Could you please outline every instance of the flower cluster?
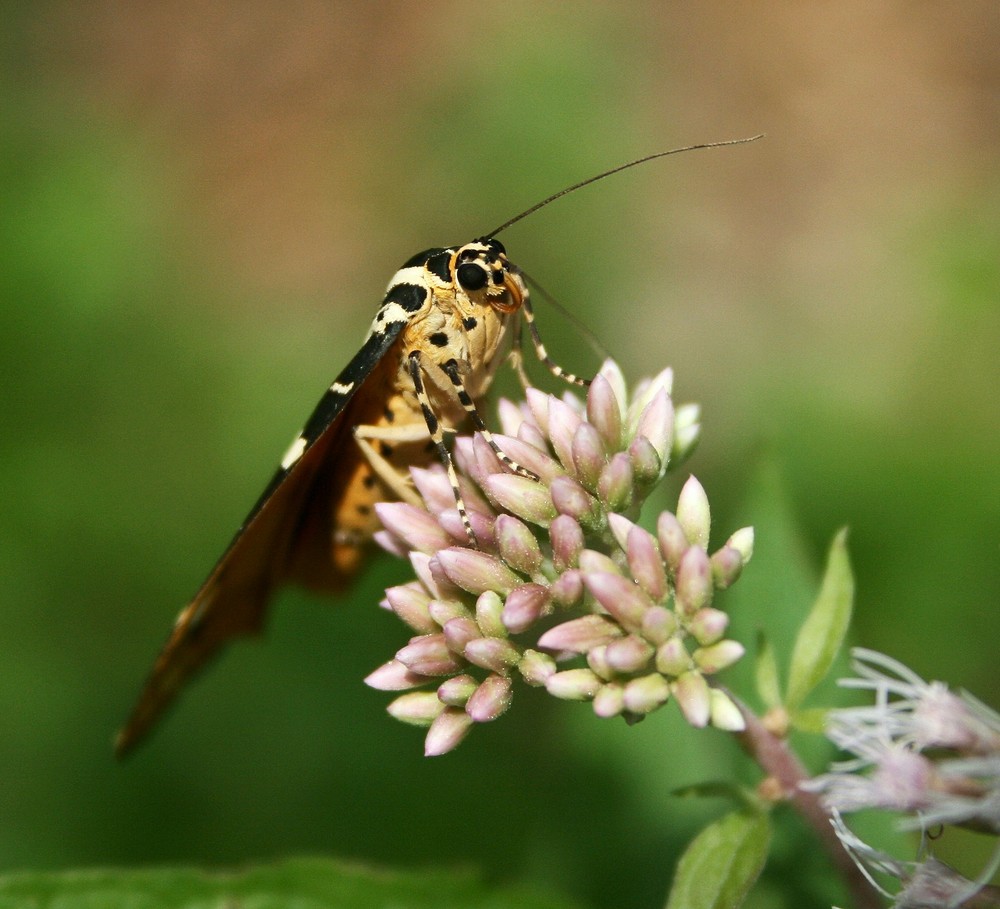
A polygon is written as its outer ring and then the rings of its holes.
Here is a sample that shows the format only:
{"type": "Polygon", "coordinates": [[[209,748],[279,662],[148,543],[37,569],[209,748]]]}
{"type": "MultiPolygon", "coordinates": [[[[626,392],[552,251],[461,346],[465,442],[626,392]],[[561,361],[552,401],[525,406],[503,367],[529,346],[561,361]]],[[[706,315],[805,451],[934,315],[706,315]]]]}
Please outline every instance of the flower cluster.
{"type": "Polygon", "coordinates": [[[494,720],[509,708],[516,677],[561,699],[591,701],[596,715],[637,720],[674,698],[691,725],[742,729],[742,719],[732,700],[705,679],[742,657],[743,646],[725,638],[728,616],[713,606],[714,591],[733,584],[752,554],[753,529],[738,530],[713,555],[708,552],[710,509],[704,490],[692,476],[683,488],[675,511],[660,514],[654,535],[636,523],[643,501],[668,470],[693,450],[700,430],[696,405],[675,408],[671,399],[672,372],[667,370],[628,393],[619,367],[609,361],[591,383],[585,402],[568,392],[561,399],[528,387],[524,403],[500,402],[503,434],[494,437],[501,451],[540,479],[536,480],[509,471],[483,436],[457,438],[454,449],[461,491],[479,548],[470,547],[447,476],[440,467],[412,470],[413,483],[424,504],[388,503],[377,506],[384,529],[376,537],[384,548],[411,561],[418,580],[388,589],[383,603],[416,633],[406,646],[365,680],[375,689],[404,691],[388,710],[400,720],[429,727],[424,752],[437,755],[455,748],[474,723],[494,720]]]}
{"type": "Polygon", "coordinates": [[[927,830],[939,825],[953,825],[1000,836],[1000,715],[966,693],[956,694],[941,682],[926,682],[904,665],[880,653],[859,648],[853,651],[856,678],[841,681],[843,686],[872,691],[874,704],[830,711],[826,735],[852,757],[806,785],[822,794],[827,807],[835,814],[838,837],[866,873],[873,871],[899,878],[905,886],[896,896],[896,905],[958,905],[981,889],[1000,864],[1000,845],[994,854],[994,859],[977,881],[969,881],[928,855],[922,862],[899,862],[858,840],[839,815],[870,808],[902,813],[901,828],[927,830]],[[926,902],[930,893],[937,902],[926,902]]]}

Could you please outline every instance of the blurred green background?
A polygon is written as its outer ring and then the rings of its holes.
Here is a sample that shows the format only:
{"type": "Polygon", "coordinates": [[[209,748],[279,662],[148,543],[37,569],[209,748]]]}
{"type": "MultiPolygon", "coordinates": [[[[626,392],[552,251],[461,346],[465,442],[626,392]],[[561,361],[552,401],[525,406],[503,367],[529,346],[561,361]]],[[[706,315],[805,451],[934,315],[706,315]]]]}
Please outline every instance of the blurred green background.
{"type": "MultiPolygon", "coordinates": [[[[555,294],[637,377],[673,364],[678,397],[704,404],[704,443],[688,465],[710,493],[719,536],[756,521],[762,565],[788,559],[816,571],[832,532],[849,523],[859,591],[854,638],[997,704],[1000,585],[1000,166],[1000,24],[994,4],[676,4],[188,2],[5,3],[0,41],[0,347],[2,354],[0,561],[0,869],[176,862],[230,864],[299,853],[323,853],[400,865],[475,864],[492,878],[537,880],[594,905],[659,906],[677,854],[709,810],[670,797],[671,788],[731,772],[736,748],[722,736],[685,731],[666,712],[632,729],[528,692],[509,715],[443,759],[423,760],[420,733],[391,721],[360,679],[403,643],[403,627],[376,607],[383,585],[406,578],[403,565],[379,560],[344,601],[332,605],[289,591],[275,608],[266,640],[234,646],[191,690],[148,746],[122,766],[112,761],[109,745],[179,607],[199,584],[320,393],[356,349],[392,272],[416,250],[474,237],[559,187],[651,150],[767,132],[764,142],[654,162],[562,200],[502,236],[512,258],[555,294]],[[773,510],[790,513],[800,530],[790,540],[767,536],[758,479],[765,464],[773,510]]],[[[597,365],[571,324],[539,303],[541,329],[559,362],[583,373],[597,365]]],[[[769,585],[749,570],[741,605],[748,628],[780,622],[769,585]]],[[[779,847],[776,868],[813,868],[812,848],[791,831],[779,847]]]]}

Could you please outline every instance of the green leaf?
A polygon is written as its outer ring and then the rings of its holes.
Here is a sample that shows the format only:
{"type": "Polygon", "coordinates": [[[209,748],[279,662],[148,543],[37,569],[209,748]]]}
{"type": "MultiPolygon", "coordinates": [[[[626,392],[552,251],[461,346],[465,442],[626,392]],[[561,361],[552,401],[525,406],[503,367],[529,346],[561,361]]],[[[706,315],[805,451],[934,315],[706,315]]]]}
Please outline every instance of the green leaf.
{"type": "Polygon", "coordinates": [[[757,692],[762,702],[766,708],[771,709],[781,706],[780,682],[777,661],[772,646],[762,631],[757,634],[757,652],[754,666],[756,687],[757,692]]]}
{"type": "Polygon", "coordinates": [[[666,909],[734,909],[741,905],[763,868],[769,848],[771,833],[769,816],[763,812],[737,811],[725,816],[707,827],[694,839],[680,859],[666,909]]]}
{"type": "Polygon", "coordinates": [[[395,872],[344,863],[322,858],[297,858],[238,872],[211,872],[188,868],[149,870],[104,870],[13,874],[0,877],[0,909],[29,906],[39,909],[206,909],[224,906],[242,906],[257,909],[372,909],[498,909],[506,905],[538,909],[569,909],[570,903],[523,887],[489,888],[474,874],[464,871],[395,872]]]}
{"type": "Polygon", "coordinates": [[[836,535],[831,546],[820,591],[812,609],[800,628],[793,650],[789,673],[789,681],[786,702],[789,711],[794,712],[827,674],[840,649],[850,623],[854,594],[854,580],[849,561],[846,544],[847,532],[846,527],[836,535]]]}

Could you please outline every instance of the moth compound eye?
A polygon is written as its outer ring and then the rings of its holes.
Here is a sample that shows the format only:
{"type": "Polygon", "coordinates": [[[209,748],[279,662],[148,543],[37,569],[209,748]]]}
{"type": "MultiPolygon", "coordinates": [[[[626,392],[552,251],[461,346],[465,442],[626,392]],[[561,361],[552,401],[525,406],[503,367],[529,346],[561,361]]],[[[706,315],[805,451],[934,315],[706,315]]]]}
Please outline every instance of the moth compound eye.
{"type": "Polygon", "coordinates": [[[459,265],[456,271],[456,275],[459,283],[465,290],[470,291],[480,290],[486,285],[488,278],[487,272],[482,266],[472,263],[464,263],[459,265]]]}

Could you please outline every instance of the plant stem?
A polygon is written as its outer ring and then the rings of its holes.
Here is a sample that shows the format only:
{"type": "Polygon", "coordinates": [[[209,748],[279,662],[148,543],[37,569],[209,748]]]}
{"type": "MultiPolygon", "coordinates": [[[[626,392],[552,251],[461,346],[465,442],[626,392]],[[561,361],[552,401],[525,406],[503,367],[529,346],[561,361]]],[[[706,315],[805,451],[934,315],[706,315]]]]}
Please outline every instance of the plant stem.
{"type": "Polygon", "coordinates": [[[831,816],[816,793],[803,790],[800,785],[811,777],[786,741],[772,733],[750,709],[731,693],[727,692],[739,708],[746,724],[745,730],[735,734],[741,746],[769,776],[778,782],[782,791],[801,816],[814,831],[851,893],[856,909],[882,909],[882,899],[861,872],[838,838],[831,823],[831,816]]]}

